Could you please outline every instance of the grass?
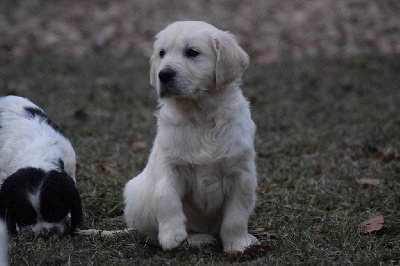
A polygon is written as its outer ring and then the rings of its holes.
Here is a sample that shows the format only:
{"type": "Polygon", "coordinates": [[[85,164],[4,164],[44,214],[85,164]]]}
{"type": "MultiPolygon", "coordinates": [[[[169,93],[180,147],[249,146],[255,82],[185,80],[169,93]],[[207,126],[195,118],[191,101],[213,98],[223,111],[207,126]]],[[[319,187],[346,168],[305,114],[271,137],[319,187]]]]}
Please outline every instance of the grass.
{"type": "MultiPolygon", "coordinates": [[[[364,55],[338,58],[316,58],[296,62],[288,61],[267,65],[252,65],[245,74],[243,90],[252,102],[252,115],[258,127],[255,143],[258,154],[257,162],[259,182],[258,201],[249,225],[250,232],[260,227],[266,236],[259,237],[262,243],[273,248],[267,255],[257,259],[242,259],[248,264],[373,264],[399,264],[400,258],[400,55],[364,55]],[[381,212],[385,219],[384,227],[377,232],[363,233],[358,226],[375,212],[381,212]],[[355,181],[360,178],[379,179],[380,185],[360,185],[355,181]]],[[[106,52],[77,58],[50,54],[34,54],[19,58],[0,56],[0,94],[16,94],[27,97],[43,108],[55,123],[59,125],[70,139],[77,154],[77,184],[82,197],[85,219],[82,228],[123,229],[125,225],[120,216],[123,212],[122,191],[125,183],[145,166],[156,128],[153,113],[157,105],[154,94],[148,83],[148,60],[136,54],[118,56],[106,52]]],[[[10,259],[12,265],[116,265],[171,264],[176,265],[227,264],[227,257],[217,247],[206,247],[199,250],[185,247],[168,252],[140,243],[133,232],[108,239],[97,236],[66,237],[57,241],[36,240],[32,241],[19,237],[12,237],[10,243],[10,259]]]]}

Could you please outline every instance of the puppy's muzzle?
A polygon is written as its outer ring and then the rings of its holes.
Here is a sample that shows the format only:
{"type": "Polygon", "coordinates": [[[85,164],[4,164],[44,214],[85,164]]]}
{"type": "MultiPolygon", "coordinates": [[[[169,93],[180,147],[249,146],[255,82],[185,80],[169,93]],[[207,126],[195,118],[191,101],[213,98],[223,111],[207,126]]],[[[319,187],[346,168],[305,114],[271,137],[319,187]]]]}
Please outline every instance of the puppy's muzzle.
{"type": "Polygon", "coordinates": [[[169,66],[167,66],[158,73],[158,76],[160,83],[159,93],[161,98],[175,95],[179,95],[179,93],[176,87],[175,80],[176,75],[176,71],[174,70],[169,66]]]}
{"type": "Polygon", "coordinates": [[[158,76],[161,83],[167,83],[169,82],[175,77],[176,73],[172,68],[168,67],[163,69],[159,72],[158,76]]]}

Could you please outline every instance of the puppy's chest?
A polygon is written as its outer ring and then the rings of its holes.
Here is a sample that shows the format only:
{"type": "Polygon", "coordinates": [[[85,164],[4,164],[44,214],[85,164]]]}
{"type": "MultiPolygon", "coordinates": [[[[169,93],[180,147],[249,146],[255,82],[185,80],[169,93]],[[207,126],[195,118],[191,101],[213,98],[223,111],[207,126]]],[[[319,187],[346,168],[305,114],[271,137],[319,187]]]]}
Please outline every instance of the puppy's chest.
{"type": "Polygon", "coordinates": [[[212,213],[220,210],[224,201],[226,186],[225,188],[226,178],[226,173],[220,164],[216,163],[211,165],[181,166],[179,172],[180,178],[185,178],[187,204],[193,204],[204,213],[212,213]]]}
{"type": "Polygon", "coordinates": [[[178,162],[194,164],[209,164],[223,157],[228,151],[231,140],[228,135],[223,135],[223,128],[216,126],[214,121],[210,121],[209,123],[201,125],[189,123],[183,126],[174,127],[164,130],[160,137],[160,145],[166,153],[169,158],[178,162]]]}

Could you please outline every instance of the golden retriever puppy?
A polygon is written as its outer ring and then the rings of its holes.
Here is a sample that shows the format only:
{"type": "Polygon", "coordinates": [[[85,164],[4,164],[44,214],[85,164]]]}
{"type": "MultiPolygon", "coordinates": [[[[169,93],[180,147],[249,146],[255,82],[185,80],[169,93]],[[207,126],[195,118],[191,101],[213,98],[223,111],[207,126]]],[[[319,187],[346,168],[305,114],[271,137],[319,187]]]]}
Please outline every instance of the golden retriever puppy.
{"type": "Polygon", "coordinates": [[[165,250],[176,248],[185,240],[192,245],[209,244],[220,238],[224,251],[242,251],[247,247],[259,241],[247,231],[249,216],[252,212],[256,199],[257,182],[253,141],[256,127],[251,118],[249,103],[244,97],[239,87],[242,75],[249,64],[249,57],[239,46],[233,35],[220,30],[205,22],[189,21],[174,22],[157,34],[151,59],[150,82],[156,89],[159,102],[159,110],[156,115],[158,130],[148,162],[143,172],[128,182],[124,190],[125,208],[125,218],[128,227],[135,228],[159,244],[165,250]]]}

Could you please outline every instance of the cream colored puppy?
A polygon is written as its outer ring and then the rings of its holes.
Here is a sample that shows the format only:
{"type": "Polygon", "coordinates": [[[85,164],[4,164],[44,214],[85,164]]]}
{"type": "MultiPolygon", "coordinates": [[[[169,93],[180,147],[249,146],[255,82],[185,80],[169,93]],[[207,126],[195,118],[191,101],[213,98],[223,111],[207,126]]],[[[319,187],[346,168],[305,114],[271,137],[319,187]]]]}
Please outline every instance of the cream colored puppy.
{"type": "Polygon", "coordinates": [[[143,172],[127,183],[124,191],[125,205],[125,217],[128,227],[135,228],[159,243],[164,250],[176,248],[185,240],[194,245],[213,242],[215,237],[222,241],[224,251],[240,251],[259,241],[247,231],[249,217],[255,204],[257,183],[253,142],[256,127],[251,118],[249,103],[244,97],[239,87],[242,75],[250,63],[248,56],[239,46],[233,35],[220,30],[204,22],[185,21],[173,23],[156,35],[153,54],[151,58],[150,83],[156,88],[159,102],[157,133],[148,163],[143,172]]]}

